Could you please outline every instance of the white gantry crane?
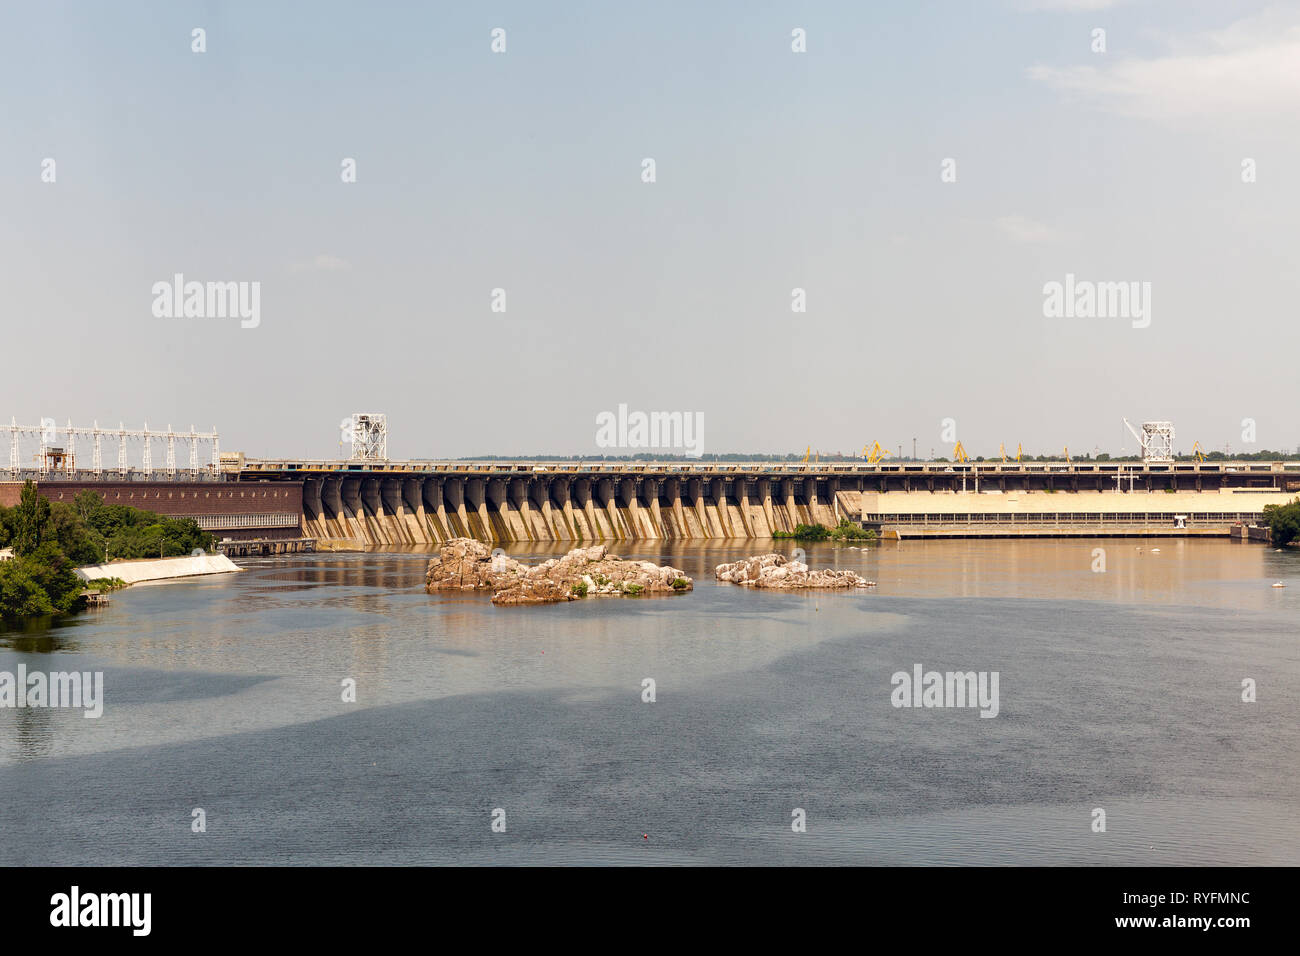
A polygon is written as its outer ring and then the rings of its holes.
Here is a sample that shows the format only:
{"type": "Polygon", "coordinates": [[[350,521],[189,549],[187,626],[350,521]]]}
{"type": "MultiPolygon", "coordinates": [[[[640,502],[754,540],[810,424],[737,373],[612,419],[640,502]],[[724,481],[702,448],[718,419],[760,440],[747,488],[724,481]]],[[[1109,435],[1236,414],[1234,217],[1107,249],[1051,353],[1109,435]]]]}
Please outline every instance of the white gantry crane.
{"type": "Polygon", "coordinates": [[[350,460],[386,460],[388,456],[386,446],[387,434],[386,415],[381,413],[365,413],[360,412],[352,414],[350,421],[350,431],[351,447],[350,460]]]}
{"type": "Polygon", "coordinates": [[[1173,442],[1175,435],[1173,423],[1168,421],[1152,422],[1144,422],[1140,434],[1125,417],[1124,424],[1139,442],[1142,460],[1146,462],[1165,463],[1174,461],[1173,442]]]}

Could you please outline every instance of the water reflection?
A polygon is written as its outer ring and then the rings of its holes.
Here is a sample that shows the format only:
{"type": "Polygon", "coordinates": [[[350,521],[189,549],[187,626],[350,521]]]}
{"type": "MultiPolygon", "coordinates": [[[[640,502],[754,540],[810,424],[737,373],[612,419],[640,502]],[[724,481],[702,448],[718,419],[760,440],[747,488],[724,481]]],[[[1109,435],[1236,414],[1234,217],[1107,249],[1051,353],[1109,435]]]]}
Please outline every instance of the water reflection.
{"type": "MultiPolygon", "coordinates": [[[[485,799],[520,800],[536,830],[513,858],[629,861],[620,834],[655,826],[665,859],[758,859],[765,853],[802,853],[805,861],[857,859],[867,843],[879,859],[1047,862],[1055,851],[1088,863],[1093,844],[1073,842],[1072,814],[1087,792],[1123,803],[1159,797],[1138,838],[1109,846],[1107,861],[1144,862],[1161,818],[1183,821],[1164,835],[1169,859],[1198,819],[1208,832],[1237,832],[1216,800],[1250,801],[1253,824],[1239,849],[1254,854],[1256,833],[1269,833],[1271,859],[1300,862],[1293,788],[1300,748],[1289,689],[1300,685],[1294,626],[1300,606],[1300,555],[1230,541],[1076,540],[890,541],[869,547],[802,544],[811,565],[849,568],[879,583],[870,592],[793,594],[754,591],[711,581],[715,564],[769,549],[791,553],[797,542],[639,542],[613,545],[616,554],[674,564],[697,580],[696,591],[663,599],[600,599],[536,608],[493,608],[486,593],[423,593],[427,548],[250,559],[244,573],[126,589],[104,611],[0,634],[0,667],[105,671],[105,716],[90,721],[77,712],[0,709],[0,821],[8,846],[45,861],[99,860],[77,826],[94,818],[97,837],[123,861],[160,862],[179,859],[140,804],[146,790],[171,807],[204,792],[239,790],[241,841],[205,843],[213,862],[283,860],[290,846],[314,862],[359,861],[355,820],[385,820],[395,812],[469,814],[485,799]],[[888,675],[917,661],[929,666],[1000,670],[1004,709],[997,720],[948,720],[890,709],[888,675]],[[819,837],[792,848],[753,829],[807,802],[817,806],[819,837]],[[1274,690],[1249,707],[1238,702],[1239,682],[1247,674],[1265,678],[1274,690]],[[650,675],[659,687],[657,703],[640,703],[641,680],[650,675]],[[16,808],[51,803],[38,828],[16,808]],[[308,835],[288,817],[305,811],[321,824],[308,835]],[[708,828],[691,815],[702,800],[717,810],[708,828]],[[357,681],[357,703],[340,700],[345,677],[357,681]],[[993,831],[974,825],[996,803],[993,831]],[[1106,572],[1092,571],[1097,547],[1105,548],[1106,572]],[[943,833],[961,836],[955,850],[935,843],[943,833]]],[[[474,860],[483,847],[425,823],[383,832],[381,861],[474,860]]],[[[1241,862],[1229,840],[1198,850],[1208,861],[1241,862]]],[[[531,563],[567,549],[523,545],[505,550],[531,563]]]]}

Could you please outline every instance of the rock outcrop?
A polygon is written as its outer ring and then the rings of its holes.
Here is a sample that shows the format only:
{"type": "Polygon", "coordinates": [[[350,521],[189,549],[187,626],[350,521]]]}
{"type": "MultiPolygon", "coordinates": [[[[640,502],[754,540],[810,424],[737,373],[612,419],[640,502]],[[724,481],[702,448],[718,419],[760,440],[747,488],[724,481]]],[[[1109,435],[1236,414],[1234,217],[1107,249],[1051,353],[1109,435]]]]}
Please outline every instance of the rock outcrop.
{"type": "Polygon", "coordinates": [[[777,589],[843,589],[875,586],[875,582],[868,581],[852,571],[836,569],[822,569],[812,572],[805,563],[787,560],[786,555],[770,553],[731,563],[719,565],[715,568],[715,579],[751,587],[777,589]]]}
{"type": "Polygon", "coordinates": [[[426,574],[426,592],[448,589],[489,589],[493,591],[492,602],[498,605],[517,605],[562,602],[595,595],[635,596],[676,593],[693,590],[693,582],[681,570],[647,561],[626,560],[610,554],[604,545],[574,549],[562,557],[530,567],[500,553],[494,554],[483,543],[467,538],[456,538],[441,547],[439,555],[430,561],[426,574]]]}

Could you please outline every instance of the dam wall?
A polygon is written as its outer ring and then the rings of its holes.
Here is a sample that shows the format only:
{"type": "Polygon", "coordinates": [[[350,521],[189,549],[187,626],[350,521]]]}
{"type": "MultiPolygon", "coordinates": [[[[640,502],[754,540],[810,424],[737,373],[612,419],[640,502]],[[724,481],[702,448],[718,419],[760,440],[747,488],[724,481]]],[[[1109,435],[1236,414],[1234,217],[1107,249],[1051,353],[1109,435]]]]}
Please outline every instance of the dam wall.
{"type": "Polygon", "coordinates": [[[1183,532],[1226,534],[1235,522],[1256,522],[1266,505],[1288,503],[1300,489],[1300,471],[1145,476],[1143,480],[1077,473],[974,475],[946,470],[920,476],[805,474],[746,475],[735,470],[656,474],[646,469],[620,473],[514,473],[495,465],[495,473],[317,475],[297,478],[302,482],[302,533],[311,537],[370,545],[428,545],[463,536],[494,543],[619,541],[623,540],[768,538],[802,524],[836,525],[842,517],[882,531],[911,535],[924,529],[946,533],[1074,533],[1183,532]]]}
{"type": "MultiPolygon", "coordinates": [[[[73,503],[78,495],[86,491],[93,491],[108,505],[123,505],[169,517],[194,519],[202,530],[213,532],[218,538],[241,539],[299,538],[302,512],[301,487],[299,482],[267,481],[240,481],[115,480],[89,477],[76,479],[52,475],[35,481],[37,492],[51,502],[73,503]]],[[[23,486],[21,482],[0,482],[0,506],[11,507],[18,503],[23,486]]]]}
{"type": "Polygon", "coordinates": [[[791,532],[799,524],[835,525],[845,512],[824,480],[812,478],[743,479],[697,476],[598,476],[587,477],[365,476],[306,478],[303,482],[303,534],[322,539],[349,539],[370,545],[399,544],[437,544],[461,536],[494,543],[555,542],[772,537],[773,531],[791,532]]]}

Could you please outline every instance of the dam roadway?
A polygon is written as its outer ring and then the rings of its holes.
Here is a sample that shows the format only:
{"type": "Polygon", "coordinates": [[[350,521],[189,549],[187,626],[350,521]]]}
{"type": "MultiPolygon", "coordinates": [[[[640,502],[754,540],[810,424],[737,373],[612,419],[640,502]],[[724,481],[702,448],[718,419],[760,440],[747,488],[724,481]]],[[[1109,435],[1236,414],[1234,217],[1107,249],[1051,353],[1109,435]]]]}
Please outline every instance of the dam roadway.
{"type": "Polygon", "coordinates": [[[1266,505],[1289,503],[1300,493],[1300,461],[1142,462],[869,462],[517,460],[453,461],[241,459],[224,476],[239,482],[289,482],[302,493],[302,534],[322,540],[363,545],[436,544],[461,535],[496,543],[679,539],[765,538],[806,523],[833,526],[843,517],[879,530],[885,537],[1067,535],[1227,535],[1235,524],[1256,522],[1266,505]]]}

